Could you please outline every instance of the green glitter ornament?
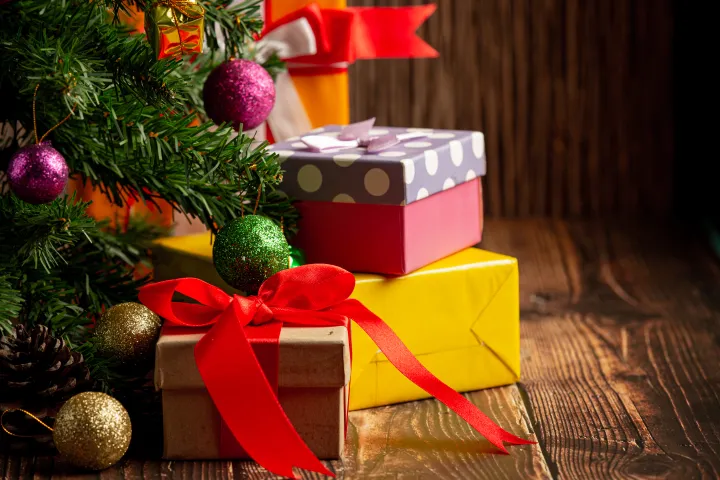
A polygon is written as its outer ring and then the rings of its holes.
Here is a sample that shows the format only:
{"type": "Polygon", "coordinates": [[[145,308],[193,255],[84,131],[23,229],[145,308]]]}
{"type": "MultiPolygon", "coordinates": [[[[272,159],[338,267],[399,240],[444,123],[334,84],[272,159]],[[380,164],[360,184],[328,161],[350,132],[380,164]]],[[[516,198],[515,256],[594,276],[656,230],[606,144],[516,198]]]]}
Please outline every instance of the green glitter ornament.
{"type": "Polygon", "coordinates": [[[306,264],[306,258],[304,252],[299,248],[294,246],[290,246],[289,268],[293,268],[301,266],[306,264]]]}
{"type": "Polygon", "coordinates": [[[226,225],[218,232],[213,248],[213,262],[216,270],[223,280],[231,286],[248,294],[255,294],[265,280],[280,271],[288,268],[288,260],[290,253],[290,248],[280,227],[266,217],[254,215],[248,215],[237,219],[226,225]]]}

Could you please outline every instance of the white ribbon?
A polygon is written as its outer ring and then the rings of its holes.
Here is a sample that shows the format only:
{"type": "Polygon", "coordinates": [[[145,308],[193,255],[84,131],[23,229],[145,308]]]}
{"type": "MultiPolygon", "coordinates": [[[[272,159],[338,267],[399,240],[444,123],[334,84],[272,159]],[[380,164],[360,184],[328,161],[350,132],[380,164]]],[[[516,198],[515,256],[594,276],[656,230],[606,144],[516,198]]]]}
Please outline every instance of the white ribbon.
{"type": "Polygon", "coordinates": [[[317,44],[314,33],[310,24],[306,18],[300,18],[293,21],[275,28],[264,35],[255,45],[255,60],[259,63],[264,63],[272,54],[276,54],[282,59],[288,59],[301,56],[314,55],[317,53],[317,44]]]}
{"type": "MultiPolygon", "coordinates": [[[[285,71],[277,75],[275,84],[276,92],[276,98],[274,107],[266,121],[276,141],[281,141],[304,134],[311,130],[311,123],[289,72],[285,71]]],[[[317,54],[317,44],[314,33],[307,19],[300,18],[271,30],[256,43],[256,62],[263,63],[274,53],[281,59],[295,58],[300,56],[313,55],[317,54]]]]}
{"type": "Polygon", "coordinates": [[[380,136],[370,136],[349,140],[347,140],[319,135],[307,135],[300,138],[301,142],[305,144],[311,151],[321,153],[329,151],[337,151],[356,148],[365,148],[368,153],[377,153],[397,145],[407,140],[427,137],[428,133],[416,132],[401,134],[391,134],[380,136]]]}

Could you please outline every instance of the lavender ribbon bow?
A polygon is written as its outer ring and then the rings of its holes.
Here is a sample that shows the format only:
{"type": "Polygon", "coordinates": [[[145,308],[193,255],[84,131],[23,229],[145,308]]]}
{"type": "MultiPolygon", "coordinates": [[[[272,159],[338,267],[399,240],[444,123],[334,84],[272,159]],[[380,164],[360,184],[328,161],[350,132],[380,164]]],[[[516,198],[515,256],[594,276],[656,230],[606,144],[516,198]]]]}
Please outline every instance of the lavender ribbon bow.
{"type": "Polygon", "coordinates": [[[394,146],[404,141],[417,138],[428,137],[427,133],[416,132],[403,134],[390,134],[379,136],[371,136],[370,132],[375,122],[375,117],[367,120],[348,125],[342,129],[340,133],[336,138],[320,135],[308,135],[301,137],[301,141],[312,151],[320,153],[328,151],[334,151],[361,147],[366,149],[368,153],[376,153],[394,146]]]}

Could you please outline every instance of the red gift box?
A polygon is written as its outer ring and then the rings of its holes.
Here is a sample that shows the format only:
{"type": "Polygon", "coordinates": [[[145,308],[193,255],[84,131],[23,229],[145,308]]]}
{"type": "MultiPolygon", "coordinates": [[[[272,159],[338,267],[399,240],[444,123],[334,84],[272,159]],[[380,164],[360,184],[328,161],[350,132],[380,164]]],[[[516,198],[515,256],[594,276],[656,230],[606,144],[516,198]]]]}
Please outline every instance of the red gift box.
{"type": "Polygon", "coordinates": [[[324,202],[298,202],[296,206],[301,214],[300,229],[295,243],[305,250],[308,262],[313,263],[323,262],[333,264],[355,272],[374,272],[392,275],[401,275],[418,269],[448,255],[480,243],[483,223],[481,185],[480,180],[476,179],[406,206],[324,202]]]}
{"type": "Polygon", "coordinates": [[[309,263],[330,263],[352,271],[397,275],[406,274],[480,242],[483,220],[480,176],[485,175],[486,163],[483,133],[469,131],[384,127],[368,128],[369,138],[407,138],[378,151],[338,137],[347,135],[346,130],[369,127],[370,120],[344,128],[337,125],[329,125],[303,136],[273,145],[270,149],[279,155],[284,173],[281,189],[294,199],[301,214],[299,233],[294,242],[304,250],[309,263]]]}

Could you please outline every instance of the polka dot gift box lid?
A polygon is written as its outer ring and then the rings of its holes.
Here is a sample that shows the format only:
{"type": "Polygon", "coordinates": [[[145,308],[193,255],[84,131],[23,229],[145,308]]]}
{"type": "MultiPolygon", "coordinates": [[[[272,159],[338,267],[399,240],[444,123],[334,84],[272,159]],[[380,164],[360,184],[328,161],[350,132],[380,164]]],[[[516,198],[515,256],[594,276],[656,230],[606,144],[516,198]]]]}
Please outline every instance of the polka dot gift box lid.
{"type": "MultiPolygon", "coordinates": [[[[394,205],[406,205],[484,175],[486,170],[484,137],[482,133],[469,131],[386,127],[377,127],[370,130],[370,136],[399,135],[410,133],[422,133],[422,137],[409,139],[375,153],[369,153],[366,147],[339,149],[318,152],[312,150],[298,137],[272,145],[269,150],[277,154],[285,172],[281,189],[298,200],[394,205]]],[[[336,138],[343,128],[337,124],[312,130],[312,134],[336,138]]]]}

